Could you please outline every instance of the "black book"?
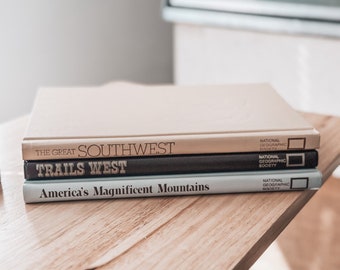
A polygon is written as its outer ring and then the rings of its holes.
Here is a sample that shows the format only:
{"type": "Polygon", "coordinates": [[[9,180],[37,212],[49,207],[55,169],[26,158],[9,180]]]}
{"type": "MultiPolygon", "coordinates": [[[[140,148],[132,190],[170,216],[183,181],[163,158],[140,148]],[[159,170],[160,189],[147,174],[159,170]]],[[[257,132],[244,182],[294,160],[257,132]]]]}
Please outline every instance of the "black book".
{"type": "Polygon", "coordinates": [[[37,160],[24,162],[24,172],[26,180],[36,180],[57,179],[107,177],[120,176],[155,175],[174,174],[197,173],[222,172],[258,170],[274,170],[308,168],[315,168],[318,163],[318,152],[315,150],[308,151],[288,152],[268,152],[246,153],[211,154],[193,155],[153,156],[121,158],[80,159],[62,160],[37,160]]]}

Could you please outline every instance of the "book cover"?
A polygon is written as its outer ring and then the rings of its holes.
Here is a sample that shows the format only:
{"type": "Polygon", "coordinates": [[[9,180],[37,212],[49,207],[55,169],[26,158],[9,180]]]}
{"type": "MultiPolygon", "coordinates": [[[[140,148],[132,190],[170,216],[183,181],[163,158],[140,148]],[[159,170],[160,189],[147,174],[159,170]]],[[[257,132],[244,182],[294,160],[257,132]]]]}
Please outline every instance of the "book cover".
{"type": "Polygon", "coordinates": [[[24,161],[24,174],[26,180],[66,179],[71,178],[83,178],[104,177],[165,174],[203,173],[216,172],[262,170],[296,169],[301,168],[315,168],[318,163],[318,152],[313,150],[302,152],[270,152],[248,153],[211,154],[197,155],[185,155],[141,157],[115,158],[83,159],[57,160],[24,161]]]}
{"type": "Polygon", "coordinates": [[[132,84],[112,83],[105,87],[53,88],[40,89],[36,97],[29,124],[22,142],[23,160],[38,160],[141,156],[243,152],[253,152],[315,149],[319,147],[319,133],[295,111],[267,84],[253,84],[210,86],[137,86],[132,84]]]}
{"type": "Polygon", "coordinates": [[[210,194],[250,192],[286,191],[312,189],[318,189],[322,183],[321,173],[316,169],[302,169],[298,170],[258,171],[227,173],[221,173],[195,174],[139,176],[108,178],[77,179],[67,180],[25,181],[23,188],[24,201],[27,203],[42,202],[80,200],[126,198],[133,197],[170,196],[210,194]]]}

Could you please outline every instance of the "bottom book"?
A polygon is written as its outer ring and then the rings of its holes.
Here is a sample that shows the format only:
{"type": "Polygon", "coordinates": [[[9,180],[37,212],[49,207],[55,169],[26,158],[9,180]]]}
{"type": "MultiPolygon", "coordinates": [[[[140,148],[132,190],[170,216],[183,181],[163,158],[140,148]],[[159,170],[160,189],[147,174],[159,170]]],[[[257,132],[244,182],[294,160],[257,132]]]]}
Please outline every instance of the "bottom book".
{"type": "Polygon", "coordinates": [[[316,169],[302,169],[298,170],[260,171],[254,171],[226,173],[208,173],[196,174],[162,175],[121,177],[103,178],[69,179],[52,180],[26,181],[23,186],[24,201],[27,203],[59,201],[101,199],[136,197],[167,196],[209,194],[234,193],[249,192],[282,191],[312,189],[318,189],[322,184],[322,174],[316,169]]]}

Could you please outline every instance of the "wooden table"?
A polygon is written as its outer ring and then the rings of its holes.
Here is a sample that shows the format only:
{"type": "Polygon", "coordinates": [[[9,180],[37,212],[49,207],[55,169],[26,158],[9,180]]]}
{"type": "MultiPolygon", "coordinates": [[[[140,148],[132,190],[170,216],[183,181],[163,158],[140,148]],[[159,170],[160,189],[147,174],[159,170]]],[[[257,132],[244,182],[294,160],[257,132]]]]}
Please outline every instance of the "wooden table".
{"type": "MultiPolygon", "coordinates": [[[[23,173],[21,155],[21,140],[28,118],[24,117],[0,125],[0,163],[2,187],[0,191],[0,269],[133,269],[245,269],[250,267],[313,195],[316,191],[303,191],[268,193],[152,198],[47,203],[43,204],[24,204],[22,195],[23,173]]],[[[340,118],[310,114],[303,114],[321,132],[320,167],[325,181],[340,162],[340,118]]]]}

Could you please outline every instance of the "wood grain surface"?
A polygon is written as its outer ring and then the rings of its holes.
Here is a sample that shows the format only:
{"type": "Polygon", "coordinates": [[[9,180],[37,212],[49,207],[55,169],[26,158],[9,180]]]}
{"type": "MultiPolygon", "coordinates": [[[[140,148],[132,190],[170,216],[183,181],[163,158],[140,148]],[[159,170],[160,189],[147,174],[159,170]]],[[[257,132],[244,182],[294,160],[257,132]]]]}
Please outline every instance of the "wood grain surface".
{"type": "MultiPolygon", "coordinates": [[[[22,194],[23,174],[21,154],[21,140],[29,117],[23,117],[0,125],[0,161],[1,179],[0,202],[0,269],[180,269],[244,269],[249,268],[303,207],[316,191],[235,194],[137,199],[127,199],[29,204],[24,204],[22,194]]],[[[311,122],[321,133],[321,142],[319,168],[322,172],[325,181],[340,162],[340,118],[311,114],[304,114],[305,118],[311,122]]]]}

